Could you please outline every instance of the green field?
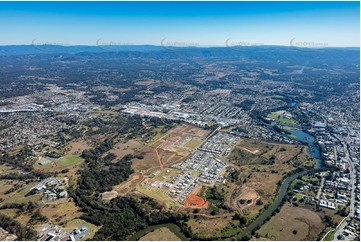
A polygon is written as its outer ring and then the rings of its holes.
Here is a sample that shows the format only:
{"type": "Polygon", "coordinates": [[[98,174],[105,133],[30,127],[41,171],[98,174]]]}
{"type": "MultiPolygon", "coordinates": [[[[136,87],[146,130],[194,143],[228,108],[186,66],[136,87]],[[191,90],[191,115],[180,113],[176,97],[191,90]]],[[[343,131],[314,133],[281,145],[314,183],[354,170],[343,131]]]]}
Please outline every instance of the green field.
{"type": "Polygon", "coordinates": [[[83,160],[82,158],[76,155],[67,155],[65,156],[44,165],[40,165],[38,161],[34,163],[34,168],[45,170],[60,169],[69,168],[76,165],[77,165],[84,161],[83,160]]]}
{"type": "Polygon", "coordinates": [[[35,183],[31,183],[21,189],[7,195],[5,196],[7,197],[3,197],[3,204],[8,203],[25,203],[30,201],[37,202],[41,200],[41,196],[40,193],[37,193],[37,194],[25,197],[25,193],[26,195],[30,190],[30,189],[34,187],[37,183],[33,182],[35,183]]]}
{"type": "Polygon", "coordinates": [[[68,167],[79,164],[79,163],[83,161],[83,159],[78,156],[74,155],[68,155],[64,157],[59,159],[57,162],[57,164],[64,167],[68,167]]]}
{"type": "Polygon", "coordinates": [[[272,119],[276,119],[284,113],[286,111],[275,111],[277,112],[273,112],[267,115],[267,118],[272,119]]]}
{"type": "Polygon", "coordinates": [[[286,117],[286,114],[291,115],[285,111],[276,111],[278,112],[273,112],[267,115],[267,118],[271,120],[273,120],[277,123],[279,123],[283,125],[290,126],[296,126],[297,124],[295,120],[291,117],[286,117]]]}
{"type": "Polygon", "coordinates": [[[296,122],[292,119],[287,118],[283,117],[281,118],[280,118],[277,120],[281,123],[285,124],[289,126],[292,126],[296,125],[296,122]]]}

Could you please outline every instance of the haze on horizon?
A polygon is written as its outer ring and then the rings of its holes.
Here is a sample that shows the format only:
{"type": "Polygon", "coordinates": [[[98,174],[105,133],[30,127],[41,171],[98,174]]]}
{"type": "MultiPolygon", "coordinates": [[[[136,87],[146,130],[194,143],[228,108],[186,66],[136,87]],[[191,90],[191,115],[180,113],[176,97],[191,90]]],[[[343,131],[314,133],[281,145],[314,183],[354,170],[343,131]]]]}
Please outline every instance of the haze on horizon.
{"type": "Polygon", "coordinates": [[[290,45],[291,40],[323,44],[327,47],[359,47],[360,37],[360,2],[0,2],[0,15],[6,24],[0,26],[1,34],[0,45],[31,45],[35,38],[38,43],[61,45],[97,45],[97,41],[101,40],[101,44],[124,45],[161,45],[161,41],[165,39],[170,43],[175,43],[194,46],[224,46],[227,39],[233,43],[243,43],[253,45],[290,45]]]}

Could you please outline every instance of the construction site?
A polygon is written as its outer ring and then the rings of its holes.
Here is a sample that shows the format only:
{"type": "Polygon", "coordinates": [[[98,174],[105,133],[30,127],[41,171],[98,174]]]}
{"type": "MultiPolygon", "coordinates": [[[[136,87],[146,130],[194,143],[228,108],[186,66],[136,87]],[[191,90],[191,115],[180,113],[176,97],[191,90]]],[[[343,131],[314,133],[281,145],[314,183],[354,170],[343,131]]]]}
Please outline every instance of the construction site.
{"type": "Polygon", "coordinates": [[[227,155],[233,147],[239,140],[239,138],[227,133],[220,133],[216,130],[211,135],[209,131],[200,128],[188,125],[180,125],[170,130],[161,137],[149,144],[149,147],[153,148],[159,163],[159,169],[149,174],[145,174],[143,179],[137,187],[137,191],[156,199],[174,206],[194,208],[208,208],[208,202],[203,198],[197,195],[197,191],[203,186],[213,186],[218,183],[220,184],[225,182],[225,175],[228,166],[222,156],[227,155]]]}

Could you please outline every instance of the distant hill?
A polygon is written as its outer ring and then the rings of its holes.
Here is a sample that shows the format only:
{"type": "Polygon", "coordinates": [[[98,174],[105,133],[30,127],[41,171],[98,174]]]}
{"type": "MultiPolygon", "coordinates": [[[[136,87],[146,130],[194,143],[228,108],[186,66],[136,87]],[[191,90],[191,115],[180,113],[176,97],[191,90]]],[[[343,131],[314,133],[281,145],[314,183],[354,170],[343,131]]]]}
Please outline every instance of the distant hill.
{"type": "Polygon", "coordinates": [[[42,54],[63,53],[74,54],[84,52],[92,53],[123,52],[161,52],[163,53],[168,52],[173,56],[179,56],[179,57],[192,55],[196,57],[205,57],[209,56],[214,57],[231,57],[243,55],[250,56],[257,55],[263,52],[271,53],[273,52],[278,54],[283,53],[295,53],[302,52],[310,54],[311,53],[327,53],[341,51],[354,51],[359,52],[360,48],[344,47],[346,48],[337,47],[331,48],[333,47],[315,50],[304,48],[296,48],[289,46],[256,46],[234,47],[168,47],[149,45],[128,45],[122,46],[108,45],[94,46],[78,45],[72,46],[50,45],[9,45],[5,46],[0,46],[0,55],[13,55],[36,54],[42,54]]]}
{"type": "Polygon", "coordinates": [[[0,46],[0,55],[15,55],[30,54],[53,53],[71,53],[73,54],[83,52],[92,52],[97,53],[101,52],[134,51],[155,51],[164,50],[164,48],[160,46],[143,45],[125,46],[114,46],[108,45],[96,46],[76,45],[72,46],[50,45],[8,45],[6,46],[0,46]]]}

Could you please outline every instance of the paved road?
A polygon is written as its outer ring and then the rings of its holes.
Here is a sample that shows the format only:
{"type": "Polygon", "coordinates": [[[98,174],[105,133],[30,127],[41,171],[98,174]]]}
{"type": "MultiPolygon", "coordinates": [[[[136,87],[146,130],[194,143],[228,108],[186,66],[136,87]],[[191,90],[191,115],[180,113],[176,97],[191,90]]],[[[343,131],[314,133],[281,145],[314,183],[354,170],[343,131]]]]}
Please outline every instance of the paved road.
{"type": "Polygon", "coordinates": [[[348,219],[354,217],[355,211],[355,205],[354,207],[355,199],[355,190],[356,174],[353,162],[352,162],[349,151],[345,142],[342,142],[342,143],[344,150],[347,163],[348,161],[349,166],[351,182],[351,196],[350,207],[350,211],[347,217],[348,218],[343,220],[343,221],[336,230],[334,236],[333,240],[338,240],[337,237],[342,234],[342,233],[344,229],[347,225],[348,224],[347,221],[348,219]]]}

